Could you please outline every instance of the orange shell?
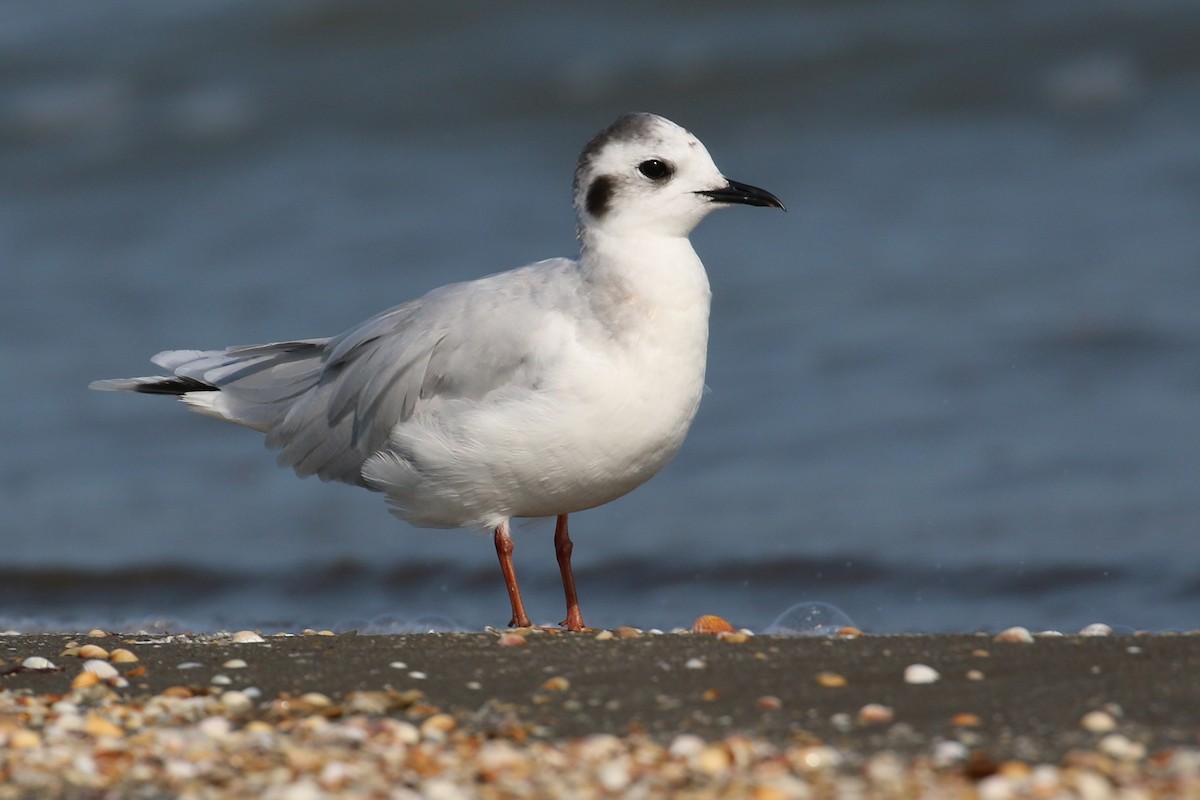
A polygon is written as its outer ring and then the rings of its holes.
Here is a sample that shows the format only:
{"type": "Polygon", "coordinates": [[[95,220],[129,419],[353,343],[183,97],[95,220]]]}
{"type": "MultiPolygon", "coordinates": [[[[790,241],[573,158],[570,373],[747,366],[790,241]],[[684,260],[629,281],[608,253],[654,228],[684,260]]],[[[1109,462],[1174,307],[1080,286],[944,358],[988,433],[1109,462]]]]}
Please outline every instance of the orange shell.
{"type": "Polygon", "coordinates": [[[76,676],[71,683],[71,689],[82,689],[97,685],[101,680],[96,674],[89,672],[83,672],[76,676]]]}
{"type": "Polygon", "coordinates": [[[715,634],[723,632],[732,632],[735,630],[731,623],[720,617],[715,615],[702,615],[696,619],[692,626],[692,632],[696,634],[715,634]]]}

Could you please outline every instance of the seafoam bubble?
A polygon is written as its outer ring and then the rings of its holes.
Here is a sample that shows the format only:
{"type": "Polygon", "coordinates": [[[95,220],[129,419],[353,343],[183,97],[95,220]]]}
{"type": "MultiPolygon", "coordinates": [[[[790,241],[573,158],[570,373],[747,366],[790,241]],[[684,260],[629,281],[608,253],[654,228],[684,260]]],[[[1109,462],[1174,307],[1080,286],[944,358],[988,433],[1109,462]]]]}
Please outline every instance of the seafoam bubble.
{"type": "Polygon", "coordinates": [[[360,633],[373,634],[451,633],[465,630],[462,626],[450,617],[436,613],[426,613],[411,617],[406,617],[393,614],[381,614],[360,625],[358,629],[360,633]]]}
{"type": "Polygon", "coordinates": [[[443,615],[434,613],[420,615],[408,621],[406,632],[415,633],[452,633],[464,630],[462,626],[452,619],[443,615]]]}
{"type": "Polygon", "coordinates": [[[857,627],[847,614],[837,607],[827,603],[813,601],[799,603],[789,608],[780,615],[765,629],[764,633],[788,636],[835,636],[843,629],[857,627]]]}

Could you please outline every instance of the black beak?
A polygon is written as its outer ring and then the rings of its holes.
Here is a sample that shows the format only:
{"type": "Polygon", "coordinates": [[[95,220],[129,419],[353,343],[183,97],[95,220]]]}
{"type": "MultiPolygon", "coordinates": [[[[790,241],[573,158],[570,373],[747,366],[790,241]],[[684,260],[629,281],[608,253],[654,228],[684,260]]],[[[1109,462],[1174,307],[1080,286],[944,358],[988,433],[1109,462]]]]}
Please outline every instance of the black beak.
{"type": "Polygon", "coordinates": [[[756,187],[730,180],[725,186],[711,190],[703,190],[695,193],[707,196],[716,202],[734,204],[742,204],[763,207],[774,207],[786,211],[782,202],[771,193],[756,187]]]}

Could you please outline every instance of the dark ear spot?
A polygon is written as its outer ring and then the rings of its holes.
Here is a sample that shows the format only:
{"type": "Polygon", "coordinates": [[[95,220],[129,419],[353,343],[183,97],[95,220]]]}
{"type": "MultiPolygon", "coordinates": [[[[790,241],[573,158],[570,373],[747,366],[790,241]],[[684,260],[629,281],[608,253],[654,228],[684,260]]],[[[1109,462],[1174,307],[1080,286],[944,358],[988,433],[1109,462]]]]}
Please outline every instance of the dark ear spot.
{"type": "Polygon", "coordinates": [[[613,180],[605,175],[594,180],[588,188],[586,199],[586,208],[589,214],[596,218],[602,217],[607,211],[613,188],[613,180]]]}

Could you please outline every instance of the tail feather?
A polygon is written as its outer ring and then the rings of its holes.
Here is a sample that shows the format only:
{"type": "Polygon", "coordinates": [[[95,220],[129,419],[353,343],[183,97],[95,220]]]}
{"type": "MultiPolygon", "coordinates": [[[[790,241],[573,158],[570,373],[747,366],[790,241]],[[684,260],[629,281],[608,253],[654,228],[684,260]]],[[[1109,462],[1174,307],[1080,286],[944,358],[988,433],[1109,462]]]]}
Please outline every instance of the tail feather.
{"type": "Polygon", "coordinates": [[[321,339],[228,348],[224,350],[173,350],[157,353],[152,362],[174,374],[168,375],[102,380],[91,383],[90,388],[106,391],[122,391],[175,396],[185,402],[191,410],[259,430],[266,430],[285,417],[293,402],[319,383],[323,363],[322,352],[326,340],[321,339]]]}
{"type": "Polygon", "coordinates": [[[103,380],[89,384],[94,389],[176,396],[191,411],[265,433],[268,447],[282,451],[279,461],[303,476],[317,474],[323,479],[365,485],[361,472],[363,463],[382,442],[354,436],[354,415],[331,416],[328,402],[337,385],[326,372],[328,339],[312,339],[209,351],[193,350],[163,351],[152,360],[171,375],[103,380]]]}

